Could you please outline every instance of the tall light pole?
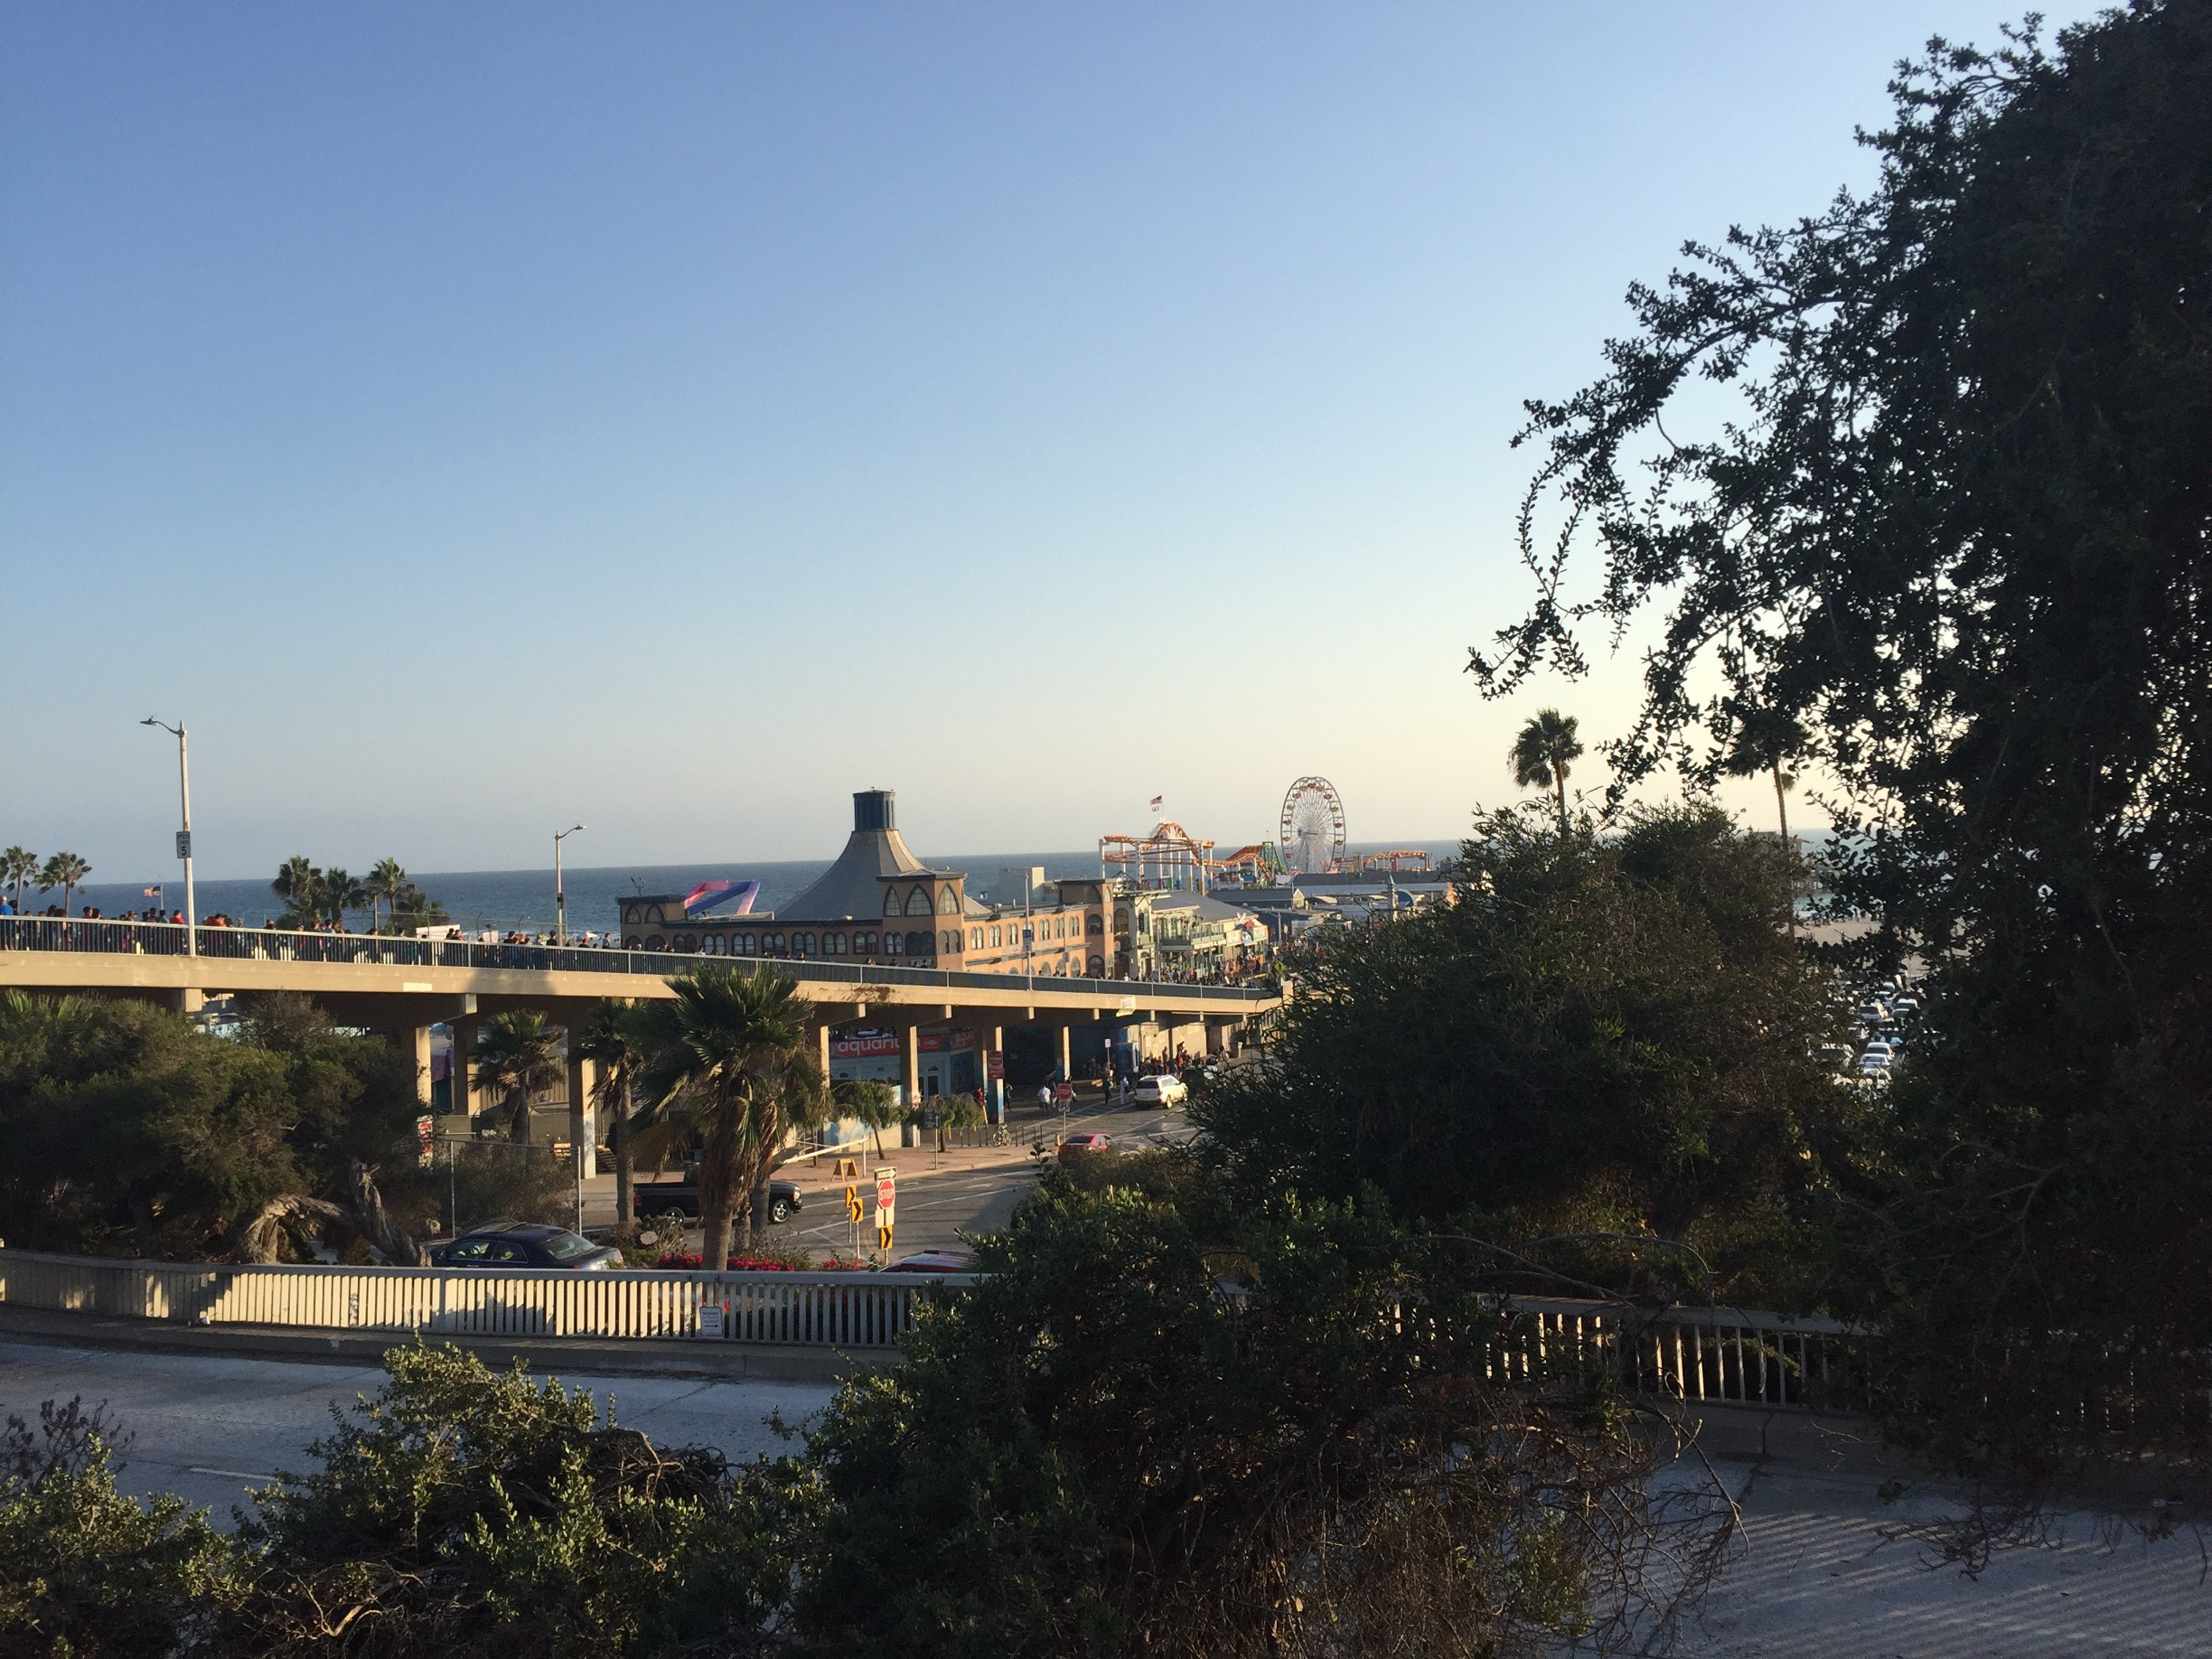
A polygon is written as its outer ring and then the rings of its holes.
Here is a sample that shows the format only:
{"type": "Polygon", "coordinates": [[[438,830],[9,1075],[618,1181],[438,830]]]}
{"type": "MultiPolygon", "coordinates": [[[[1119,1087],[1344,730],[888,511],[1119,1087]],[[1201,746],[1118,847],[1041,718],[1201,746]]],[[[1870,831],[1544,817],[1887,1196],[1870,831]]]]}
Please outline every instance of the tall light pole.
{"type": "Polygon", "coordinates": [[[186,904],[186,955],[196,955],[196,911],[194,896],[186,730],[182,721],[173,727],[150,716],[141,724],[170,732],[178,738],[182,811],[182,827],[176,837],[176,854],[183,861],[186,904]]]}
{"type": "Polygon", "coordinates": [[[563,879],[561,842],[569,835],[582,830],[586,827],[579,823],[554,835],[554,842],[556,867],[556,899],[557,917],[555,944],[566,944],[565,914],[565,894],[563,879]]]}

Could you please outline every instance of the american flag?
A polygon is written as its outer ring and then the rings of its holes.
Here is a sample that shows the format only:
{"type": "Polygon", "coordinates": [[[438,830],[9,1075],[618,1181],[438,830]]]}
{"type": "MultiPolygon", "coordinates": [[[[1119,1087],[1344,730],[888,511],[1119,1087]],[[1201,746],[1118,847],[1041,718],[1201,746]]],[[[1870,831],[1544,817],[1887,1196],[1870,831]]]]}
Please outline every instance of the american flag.
{"type": "Polygon", "coordinates": [[[162,897],[164,890],[163,886],[157,885],[143,888],[144,896],[158,899],[162,897]]]}
{"type": "Polygon", "coordinates": [[[1156,796],[1149,801],[1149,810],[1156,812],[1161,809],[1165,796],[1156,796]]]}

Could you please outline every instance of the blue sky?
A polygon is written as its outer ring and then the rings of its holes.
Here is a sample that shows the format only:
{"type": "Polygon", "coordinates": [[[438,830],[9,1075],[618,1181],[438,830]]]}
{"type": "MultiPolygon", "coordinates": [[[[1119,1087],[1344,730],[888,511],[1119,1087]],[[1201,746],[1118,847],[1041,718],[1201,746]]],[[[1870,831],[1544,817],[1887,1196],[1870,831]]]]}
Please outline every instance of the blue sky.
{"type": "Polygon", "coordinates": [[[1851,129],[1884,119],[1889,67],[1934,33],[1992,42],[2005,8],[1954,0],[1851,5],[33,6],[0,7],[0,552],[11,622],[0,668],[0,840],[80,850],[114,880],[166,873],[174,754],[139,717],[190,721],[202,870],[252,876],[295,850],[357,868],[389,852],[418,870],[531,866],[556,823],[588,822],[592,865],[827,856],[861,786],[896,787],[907,829],[930,847],[1073,847],[1144,826],[1147,798],[1225,846],[1266,835],[1289,781],[1317,771],[1338,784],[1357,840],[1448,837],[1514,792],[1501,756],[1519,719],[1554,701],[1601,737],[1628,717],[1630,670],[1484,705],[1460,667],[1527,599],[1510,537],[1527,460],[1506,447],[1524,397],[1564,395],[1592,375],[1630,279],[1664,276],[1682,239],[1811,211],[1870,170],[1851,129]]]}

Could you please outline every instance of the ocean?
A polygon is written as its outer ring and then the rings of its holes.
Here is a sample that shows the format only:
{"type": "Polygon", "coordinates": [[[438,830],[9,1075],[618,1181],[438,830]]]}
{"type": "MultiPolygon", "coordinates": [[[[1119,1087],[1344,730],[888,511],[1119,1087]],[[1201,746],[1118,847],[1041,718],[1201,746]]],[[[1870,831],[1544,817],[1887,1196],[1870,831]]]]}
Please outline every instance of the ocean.
{"type": "MultiPolygon", "coordinates": [[[[572,933],[615,931],[622,896],[636,893],[685,893],[704,880],[753,880],[761,883],[755,911],[776,909],[824,873],[831,860],[565,868],[567,927],[572,933]]],[[[453,921],[467,928],[540,933],[554,926],[553,873],[549,867],[530,870],[408,874],[425,893],[443,904],[453,921]]],[[[967,871],[971,889],[985,897],[997,886],[1000,869],[1044,867],[1048,877],[1097,876],[1097,851],[938,856],[916,849],[926,864],[967,871]]],[[[198,915],[227,914],[243,925],[257,926],[280,914],[283,907],[266,880],[199,880],[194,883],[198,915]]],[[[143,890],[151,884],[94,883],[80,890],[73,909],[89,903],[110,917],[155,903],[143,890]]],[[[1457,841],[1352,843],[1351,853],[1415,846],[1438,859],[1457,856],[1457,841]]],[[[160,902],[172,912],[183,907],[182,872],[164,882],[160,902]]],[[[59,889],[42,895],[26,889],[26,907],[36,911],[60,900],[59,889]]],[[[355,925],[366,926],[365,910],[355,925]]]]}

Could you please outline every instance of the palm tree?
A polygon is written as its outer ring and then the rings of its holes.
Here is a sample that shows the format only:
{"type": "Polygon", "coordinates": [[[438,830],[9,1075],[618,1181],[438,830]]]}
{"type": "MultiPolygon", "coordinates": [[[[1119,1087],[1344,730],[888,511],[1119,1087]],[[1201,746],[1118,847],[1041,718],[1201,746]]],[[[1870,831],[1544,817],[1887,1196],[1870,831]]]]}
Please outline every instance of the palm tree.
{"type": "Polygon", "coordinates": [[[285,923],[290,925],[312,922],[320,916],[323,872],[313,866],[305,856],[295,855],[286,861],[271,884],[272,891],[286,902],[285,923]]]}
{"type": "Polygon", "coordinates": [[[527,1144],[530,1133],[530,1099],[533,1093],[551,1087],[564,1077],[565,1068],[557,1038],[543,1015],[536,1010],[514,1010],[492,1016],[482,1026],[473,1058],[479,1087],[501,1092],[509,1117],[509,1139],[517,1144],[527,1144]]]}
{"type": "Polygon", "coordinates": [[[343,930],[346,912],[367,907],[370,902],[364,884],[341,868],[334,867],[323,873],[320,898],[324,914],[334,927],[343,930]]]}
{"type": "Polygon", "coordinates": [[[895,1089],[879,1080],[840,1080],[831,1084],[832,1110],[840,1117],[852,1119],[871,1129],[876,1154],[879,1159],[886,1156],[880,1139],[882,1129],[902,1120],[895,1089]]]}
{"type": "Polygon", "coordinates": [[[14,845],[0,853],[0,879],[13,884],[15,913],[22,914],[23,889],[25,882],[35,877],[41,865],[36,855],[19,845],[14,845]]]}
{"type": "MultiPolygon", "coordinates": [[[[703,963],[668,981],[675,995],[663,1017],[670,1039],[651,1053],[641,1083],[652,1109],[690,1118],[705,1136],[698,1186],[706,1263],[718,1266],[728,1254],[733,1199],[753,1192],[764,1182],[789,1126],[820,1113],[826,1098],[825,1081],[805,1042],[804,1005],[798,999],[796,981],[764,965],[750,974],[728,966],[703,963]]],[[[755,1205],[747,1205],[745,1232],[749,1244],[755,1205]]]]}
{"type": "Polygon", "coordinates": [[[42,892],[49,891],[56,886],[61,886],[64,892],[63,915],[69,914],[72,892],[91,872],[91,866],[79,855],[69,852],[60,852],[47,858],[38,876],[38,885],[42,892]]]}
{"type": "Polygon", "coordinates": [[[1786,808],[1786,792],[1795,786],[1796,777],[1785,769],[1786,764],[1803,752],[1807,739],[1803,726],[1789,715],[1776,710],[1733,708],[1739,727],[1724,765],[1729,774],[1748,777],[1765,772],[1770,773],[1776,792],[1782,844],[1786,851],[1790,846],[1786,808]]]}
{"type": "Polygon", "coordinates": [[[1561,716],[1555,708],[1542,709],[1523,726],[1507,755],[1517,786],[1555,789],[1562,838],[1570,832],[1565,790],[1570,764],[1586,752],[1577,735],[1578,717],[1561,716]]]}
{"type": "Polygon", "coordinates": [[[570,1034],[573,1052],[597,1064],[597,1074],[591,1092],[594,1105],[608,1124],[609,1143],[615,1163],[617,1229],[626,1233],[634,1223],[633,1158],[629,1132],[639,1076],[643,1067],[650,1036],[644,1023],[628,1003],[606,998],[597,1004],[589,1018],[570,1034]]]}
{"type": "Polygon", "coordinates": [[[398,901],[408,886],[407,873],[395,858],[388,857],[375,865],[362,886],[370,904],[371,933],[378,930],[378,907],[380,902],[391,902],[396,917],[398,901]]]}

